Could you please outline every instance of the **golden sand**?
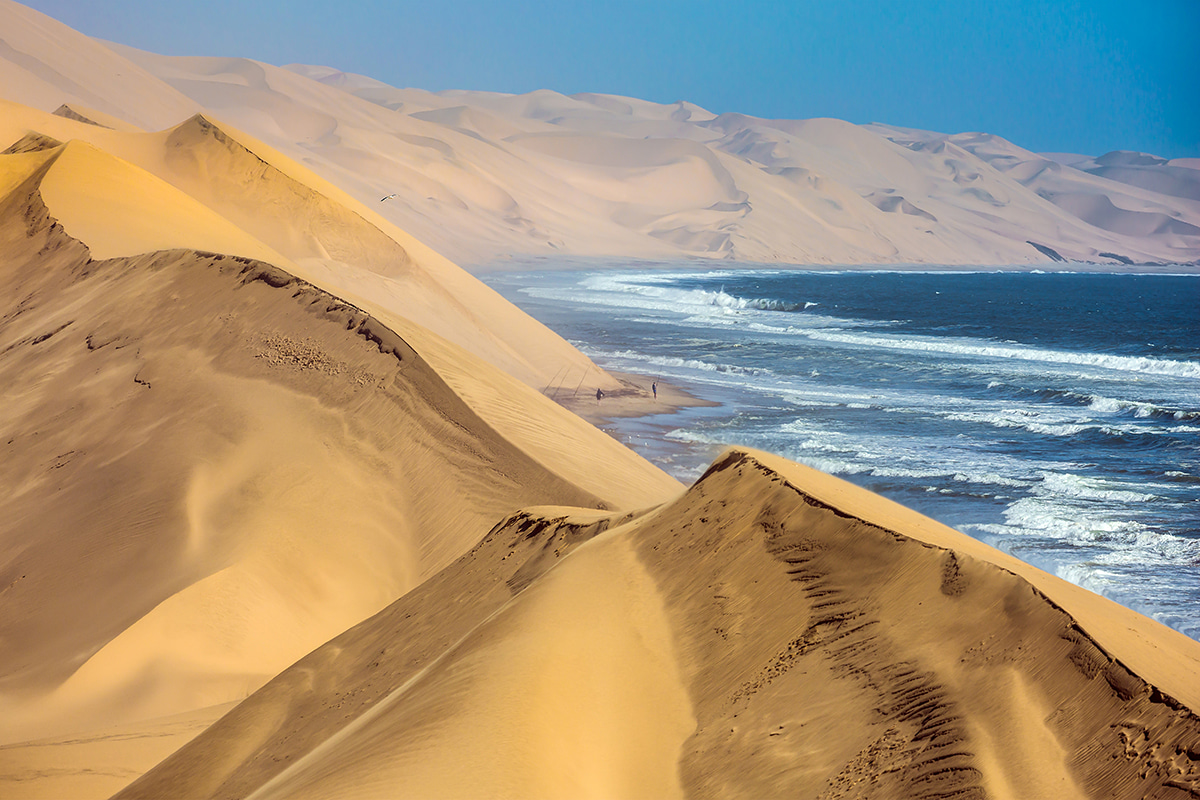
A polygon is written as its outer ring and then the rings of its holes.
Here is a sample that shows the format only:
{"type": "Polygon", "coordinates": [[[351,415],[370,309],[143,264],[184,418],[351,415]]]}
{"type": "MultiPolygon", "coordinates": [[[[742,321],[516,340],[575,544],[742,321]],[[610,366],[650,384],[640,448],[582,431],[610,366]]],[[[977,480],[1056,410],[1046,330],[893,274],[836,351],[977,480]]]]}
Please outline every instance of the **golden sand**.
{"type": "MultiPolygon", "coordinates": [[[[574,134],[550,137],[534,111],[612,108],[613,98],[474,98],[458,107],[416,92],[404,96],[425,104],[404,116],[296,73],[237,60],[167,59],[108,48],[10,1],[0,0],[4,29],[52,70],[0,58],[0,344],[0,796],[7,797],[680,797],[1183,797],[1200,795],[1200,643],[857,487],[769,454],[731,450],[689,489],[588,423],[704,402],[637,376],[612,375],[396,224],[419,195],[444,212],[441,242],[470,222],[493,247],[522,236],[546,246],[722,250],[710,233],[739,208],[732,181],[767,181],[699,143],[574,134]],[[269,145],[204,110],[151,71],[188,83],[261,73],[275,83],[272,122],[288,133],[269,145]],[[406,186],[395,209],[364,202],[372,170],[406,186]],[[428,149],[426,172],[382,157],[384,141],[428,149]],[[345,146],[304,150],[332,181],[293,156],[337,129],[345,146]],[[584,376],[571,394],[551,389],[561,374],[584,376]],[[406,130],[380,133],[382,114],[402,119],[406,130]],[[514,193],[470,171],[486,167],[514,193]]],[[[859,126],[817,119],[769,134],[789,153],[823,154],[828,178],[772,172],[796,185],[788,215],[766,207],[744,227],[744,247],[801,247],[773,238],[785,219],[803,219],[798,235],[849,237],[826,250],[888,260],[917,241],[931,259],[958,246],[973,258],[1013,252],[1003,230],[956,229],[963,193],[932,198],[950,221],[929,242],[901,204],[852,192],[859,157],[910,185],[915,161],[859,126]],[[883,220],[864,203],[901,209],[883,220]]],[[[704,110],[633,103],[648,131],[704,110]]],[[[1030,200],[1060,228],[1063,246],[1083,247],[1076,224],[1030,200]]],[[[1008,185],[988,172],[988,192],[1008,185]]]]}

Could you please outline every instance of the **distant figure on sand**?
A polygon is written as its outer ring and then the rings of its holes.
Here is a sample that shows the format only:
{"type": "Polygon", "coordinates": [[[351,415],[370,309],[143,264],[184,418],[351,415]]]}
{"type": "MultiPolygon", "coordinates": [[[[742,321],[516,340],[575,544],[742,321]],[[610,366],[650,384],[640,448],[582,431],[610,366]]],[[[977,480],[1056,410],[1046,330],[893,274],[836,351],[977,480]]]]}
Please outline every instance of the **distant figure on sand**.
{"type": "Polygon", "coordinates": [[[653,396],[656,401],[657,398],[657,384],[656,382],[652,382],[652,390],[653,396]]]}
{"type": "Polygon", "coordinates": [[[599,403],[604,395],[603,390],[597,387],[596,395],[597,403],[599,403]]]}

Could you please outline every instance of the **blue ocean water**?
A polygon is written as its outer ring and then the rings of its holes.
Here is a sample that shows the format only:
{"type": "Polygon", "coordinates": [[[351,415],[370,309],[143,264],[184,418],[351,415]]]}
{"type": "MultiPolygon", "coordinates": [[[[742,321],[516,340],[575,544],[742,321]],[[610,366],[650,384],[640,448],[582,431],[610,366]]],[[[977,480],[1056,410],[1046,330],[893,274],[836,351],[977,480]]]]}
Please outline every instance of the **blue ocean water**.
{"type": "Polygon", "coordinates": [[[615,434],[685,482],[695,479],[725,445],[738,444],[768,450],[853,481],[1200,639],[1200,276],[979,272],[664,271],[611,269],[602,271],[491,274],[489,284],[608,368],[655,377],[680,385],[721,405],[613,423],[615,434]]]}

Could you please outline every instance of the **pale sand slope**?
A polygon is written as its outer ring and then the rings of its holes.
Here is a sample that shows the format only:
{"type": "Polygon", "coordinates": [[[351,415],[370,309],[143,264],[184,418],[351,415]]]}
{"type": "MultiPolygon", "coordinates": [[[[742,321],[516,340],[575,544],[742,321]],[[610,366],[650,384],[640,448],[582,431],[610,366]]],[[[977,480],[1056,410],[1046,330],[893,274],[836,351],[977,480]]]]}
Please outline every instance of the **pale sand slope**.
{"type": "Polygon", "coordinates": [[[1200,643],[850,484],[764,453],[731,450],[681,498],[649,512],[613,516],[558,508],[528,509],[499,524],[476,548],[410,594],[298,662],[117,797],[638,797],[1185,797],[1200,790],[1199,688],[1200,643]]]}
{"type": "Polygon", "coordinates": [[[599,387],[616,394],[622,385],[557,335],[520,311],[468,274],[381,219],[370,225],[371,212],[284,157],[255,142],[257,149],[299,177],[285,175],[205,119],[197,117],[165,133],[131,136],[1,102],[0,134],[24,135],[15,149],[37,150],[71,138],[66,164],[58,164],[48,177],[56,213],[68,230],[108,258],[177,246],[266,259],[359,306],[407,338],[416,337],[441,375],[499,432],[569,480],[594,482],[626,497],[657,497],[664,484],[661,474],[645,484],[642,469],[626,469],[627,450],[546,403],[538,413],[528,413],[525,389],[510,375],[539,388],[555,380],[582,387],[585,395],[599,387]],[[170,186],[132,166],[137,161],[170,181],[170,186]],[[479,368],[463,348],[504,371],[479,368]],[[447,348],[420,323],[459,346],[447,348]],[[87,146],[84,140],[122,155],[121,159],[87,146]],[[321,189],[320,193],[298,179],[304,178],[321,189]],[[330,260],[330,250],[345,260],[330,260]]]}
{"type": "Polygon", "coordinates": [[[1148,154],[1129,151],[1114,151],[1098,158],[1080,157],[1071,163],[1076,169],[1164,194],[1200,201],[1200,159],[1177,159],[1167,160],[1148,154]]]}
{"type": "Polygon", "coordinates": [[[58,193],[62,207],[58,212],[69,232],[87,242],[98,258],[125,256],[168,247],[191,247],[262,258],[381,317],[397,314],[445,337],[531,385],[542,387],[562,371],[586,378],[590,386],[612,389],[618,385],[574,348],[468,274],[297,163],[240,132],[225,130],[200,115],[160,133],[137,134],[112,130],[0,101],[0,142],[32,138],[17,149],[39,146],[37,136],[88,143],[115,157],[107,170],[128,175],[126,181],[151,184],[127,165],[139,166],[168,184],[145,190],[161,194],[174,187],[189,196],[190,208],[168,221],[157,198],[119,195],[117,210],[95,201],[111,182],[109,177],[69,185],[58,193]],[[198,230],[215,231],[214,214],[239,229],[240,249],[220,241],[205,245],[198,230]],[[149,201],[149,213],[136,213],[141,201],[149,201]],[[114,224],[118,212],[125,226],[114,224]],[[189,221],[196,213],[204,223],[189,221]]]}
{"type": "Polygon", "coordinates": [[[125,786],[193,738],[230,710],[237,703],[228,703],[153,720],[144,720],[97,730],[79,731],[35,741],[0,746],[0,796],[17,800],[81,800],[107,797],[125,786]]]}
{"type": "Polygon", "coordinates": [[[75,105],[109,115],[143,129],[162,128],[201,111],[201,106],[100,42],[92,39],[45,15],[11,0],[0,0],[0,94],[5,99],[51,111],[63,104],[75,105]]]}
{"type": "Polygon", "coordinates": [[[819,263],[1037,263],[1056,258],[1188,262],[1200,259],[1200,200],[1181,187],[1181,167],[1148,164],[1136,181],[1120,173],[1067,169],[989,134],[930,134],[885,126],[857,126],[837,120],[764,120],[737,114],[714,115],[690,104],[661,105],[604,95],[561,96],[547,90],[519,96],[472,92],[431,93],[398,89],[322,67],[289,67],[318,86],[272,66],[236,59],[173,59],[116,48],[167,82],[293,156],[304,158],[363,200],[399,193],[380,208],[433,245],[457,258],[476,262],[511,254],[621,255],[647,258],[692,255],[764,262],[819,263]]]}
{"type": "Polygon", "coordinates": [[[4,96],[49,110],[64,103],[99,109],[150,130],[176,123],[187,114],[164,115],[163,109],[202,108],[306,165],[434,248],[460,261],[484,262],[510,255],[722,258],[748,262],[1034,264],[1061,257],[1109,262],[1195,262],[1200,259],[1200,201],[1186,164],[1118,153],[1065,166],[987,134],[943,134],[830,120],[767,120],[731,113],[718,116],[686,102],[665,105],[593,93],[567,97],[546,90],[518,96],[479,92],[430,92],[397,88],[325,67],[294,65],[286,69],[238,58],[165,57],[98,42],[7,0],[0,3],[0,26],[14,45],[0,55],[4,96]],[[128,84],[132,74],[153,85],[128,84]]]}
{"type": "MultiPolygon", "coordinates": [[[[68,230],[99,240],[124,230],[123,246],[163,246],[158,237],[269,256],[269,248],[169,185],[85,143],[74,143],[0,157],[0,381],[4,458],[0,460],[0,640],[0,735],[6,744],[159,717],[242,698],[300,655],[389,603],[461,554],[502,516],[521,504],[552,502],[631,508],[656,503],[680,490],[677,482],[520,382],[409,321],[402,335],[366,313],[260,260],[178,249],[97,261],[68,230]],[[482,418],[463,400],[502,394],[482,418]]],[[[48,752],[41,746],[0,757],[19,777],[48,752]]]]}

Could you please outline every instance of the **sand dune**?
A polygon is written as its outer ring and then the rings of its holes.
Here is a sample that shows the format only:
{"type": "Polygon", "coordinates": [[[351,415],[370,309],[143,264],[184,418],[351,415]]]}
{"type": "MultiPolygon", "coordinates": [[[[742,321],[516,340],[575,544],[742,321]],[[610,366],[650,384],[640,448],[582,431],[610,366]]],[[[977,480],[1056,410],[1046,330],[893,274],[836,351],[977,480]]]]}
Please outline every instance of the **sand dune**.
{"type": "Polygon", "coordinates": [[[649,513],[608,516],[556,508],[526,510],[501,523],[470,553],[401,600],[297,663],[118,797],[155,797],[172,790],[199,797],[555,796],[1096,797],[1182,796],[1200,786],[1196,675],[1200,644],[855,487],[764,453],[728,452],[681,498],[649,513]]]}
{"type": "MultiPolygon", "coordinates": [[[[604,434],[476,356],[388,309],[390,324],[277,267],[296,263],[172,185],[84,141],[28,136],[21,151],[0,157],[0,274],[5,302],[0,330],[0,379],[6,455],[0,467],[0,559],[4,600],[0,685],[5,763],[18,783],[48,751],[70,761],[79,752],[63,734],[152,720],[242,698],[296,658],[400,596],[469,548],[501,516],[525,502],[568,502],[601,507],[638,507],[674,494],[679,485],[604,434]],[[59,748],[13,744],[58,736],[59,748]],[[484,418],[467,404],[496,396],[484,418]]],[[[76,784],[91,768],[78,766],[41,793],[76,784]]],[[[92,125],[56,117],[59,123],[117,136],[92,125]]],[[[447,290],[471,298],[471,289],[451,282],[447,290]]]]}
{"type": "Polygon", "coordinates": [[[0,50],[0,98],[52,111],[61,104],[81,105],[115,117],[140,128],[159,129],[202,110],[196,103],[115,52],[105,44],[85,36],[52,18],[10,0],[1,0],[0,5],[0,28],[4,31],[0,50]]]}
{"type": "Polygon", "coordinates": [[[482,264],[509,256],[707,257],[751,262],[1024,264],[1050,261],[1049,251],[1079,260],[1190,263],[1200,260],[1200,203],[1189,166],[1142,154],[1067,157],[1054,162],[995,136],[979,133],[946,134],[832,120],[767,120],[736,113],[716,115],[687,102],[665,104],[601,94],[564,95],[543,90],[520,95],[464,91],[431,92],[398,88],[328,67],[295,65],[282,68],[238,58],[167,57],[93,41],[7,0],[0,6],[25,49],[0,59],[9,78],[5,97],[49,110],[64,102],[99,109],[148,130],[159,130],[201,110],[309,167],[367,205],[396,194],[375,211],[455,261],[482,264]],[[139,90],[156,112],[131,107],[131,85],[91,78],[87,93],[79,89],[83,66],[63,53],[67,42],[107,63],[127,64],[140,81],[158,81],[139,90]],[[1081,194],[1107,199],[1124,214],[1087,213],[1098,204],[1054,200],[1081,194]],[[918,213],[893,213],[892,204],[871,201],[885,195],[898,196],[918,213]],[[1153,225],[1137,214],[1157,215],[1153,225]]]}
{"type": "Polygon", "coordinates": [[[611,413],[628,413],[638,394],[429,246],[483,261],[506,255],[692,255],[756,261],[1030,263],[1055,257],[1195,262],[1200,218],[1189,162],[1128,153],[1044,158],[989,134],[944,134],[830,120],[767,120],[600,94],[423,92],[315,66],[280,68],[238,58],[167,58],[94,41],[9,0],[0,0],[0,722],[0,797],[241,797],[558,796],[1178,797],[1200,795],[1200,644],[856,487],[767,454],[732,450],[689,490],[537,390],[551,383],[612,390],[611,413]]]}
{"type": "MultiPolygon", "coordinates": [[[[14,142],[33,133],[57,141],[74,140],[116,157],[106,169],[122,169],[126,182],[163,196],[129,196],[129,201],[97,202],[98,197],[69,188],[59,194],[77,234],[104,258],[172,247],[188,247],[264,259],[381,317],[395,313],[454,341],[530,385],[542,387],[563,369],[589,374],[589,385],[614,390],[618,385],[575,349],[443,257],[307,169],[248,135],[221,127],[199,115],[163,132],[139,135],[110,130],[0,101],[0,134],[14,142]],[[143,170],[160,179],[144,181],[143,170]],[[138,211],[146,202],[151,214],[138,211]],[[171,186],[179,190],[167,201],[171,186]],[[120,162],[139,169],[117,168],[120,162]]],[[[87,179],[92,192],[103,191],[115,174],[87,179]]]]}
{"type": "Polygon", "coordinates": [[[125,786],[193,738],[226,713],[236,702],[199,709],[163,718],[70,733],[12,745],[0,744],[0,794],[24,800],[58,800],[82,798],[106,798],[125,786]]]}
{"type": "MultiPolygon", "coordinates": [[[[548,91],[515,96],[458,91],[435,95],[383,88],[327,71],[293,67],[343,91],[340,99],[293,92],[298,107],[324,110],[340,119],[337,144],[315,146],[287,129],[292,110],[280,110],[271,126],[262,125],[258,103],[226,99],[221,112],[292,155],[319,153],[313,167],[341,180],[360,197],[399,192],[385,212],[453,256],[476,262],[509,254],[627,255],[631,256],[700,255],[749,261],[820,263],[1030,263],[1048,258],[1030,240],[1071,258],[1113,261],[1107,252],[1137,261],[1195,261],[1199,252],[1193,234],[1176,235],[1200,219],[1200,209],[1164,166],[1130,192],[1131,183],[1071,168],[1059,181],[1101,196],[1132,213],[1164,213],[1175,221],[1162,228],[1104,227],[1046,199],[1047,191],[1006,174],[1015,166],[1046,163],[1041,157],[991,136],[926,134],[882,126],[857,126],[836,120],[764,120],[737,114],[713,115],[698,108],[595,95],[567,97],[548,91]],[[895,215],[860,198],[895,193],[923,214],[895,215]],[[418,148],[409,154],[379,147],[378,132],[398,136],[418,148]],[[350,102],[361,98],[395,113],[378,115],[350,102]],[[363,182],[370,175],[394,174],[402,185],[363,182]],[[658,171],[647,171],[646,154],[657,151],[658,171]],[[803,170],[807,180],[797,183],[794,170],[803,170]]],[[[187,91],[168,59],[129,52],[129,56],[187,91]]],[[[279,93],[285,81],[271,78],[272,91],[279,93]]]]}
{"type": "Polygon", "coordinates": [[[1150,155],[1125,151],[1116,151],[1094,159],[1082,157],[1072,164],[1076,169],[1153,192],[1200,202],[1200,176],[1194,163],[1196,159],[1179,159],[1170,161],[1150,155]]]}
{"type": "Polygon", "coordinates": [[[142,130],[136,126],[116,116],[85,107],[78,104],[69,104],[65,103],[52,112],[56,115],[81,122],[106,128],[130,132],[136,132],[142,130]]]}

